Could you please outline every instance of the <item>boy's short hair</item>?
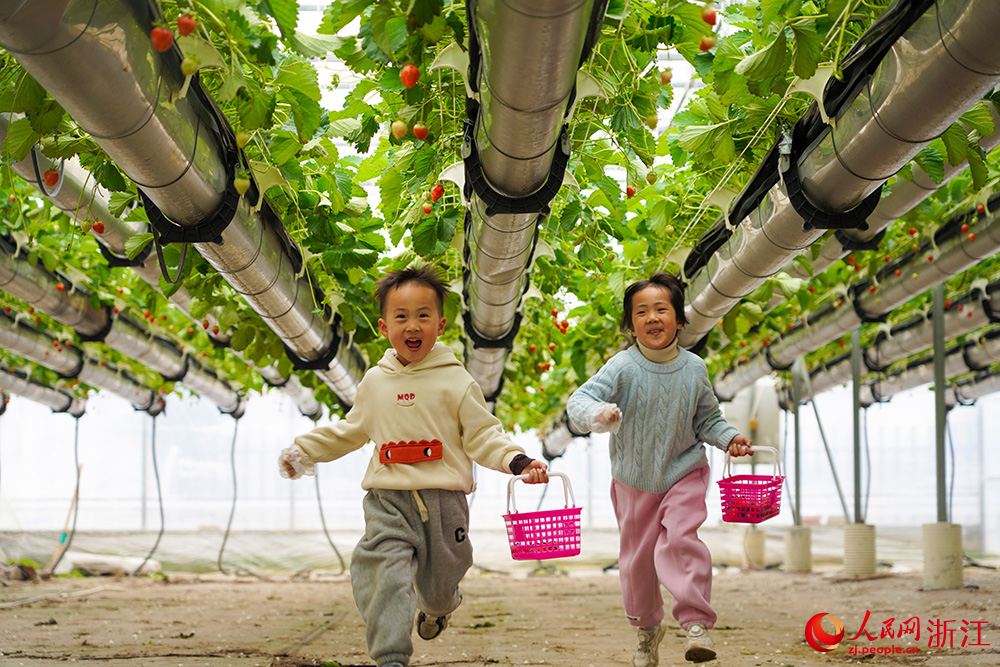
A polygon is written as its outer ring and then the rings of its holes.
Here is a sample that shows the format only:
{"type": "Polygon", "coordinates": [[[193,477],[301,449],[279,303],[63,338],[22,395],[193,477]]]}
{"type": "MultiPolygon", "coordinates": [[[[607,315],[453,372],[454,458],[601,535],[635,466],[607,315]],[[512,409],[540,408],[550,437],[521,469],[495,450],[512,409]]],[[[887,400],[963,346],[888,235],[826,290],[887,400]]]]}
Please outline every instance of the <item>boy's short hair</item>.
{"type": "Polygon", "coordinates": [[[688,323],[684,311],[684,285],[675,275],[660,272],[647,279],[643,279],[630,284],[625,291],[623,301],[623,315],[620,325],[621,331],[626,334],[631,334],[632,301],[635,294],[648,286],[659,286],[669,291],[671,304],[676,314],[676,321],[684,326],[688,323]]]}
{"type": "Polygon", "coordinates": [[[381,317],[385,317],[385,308],[388,294],[393,290],[398,288],[407,283],[417,283],[432,289],[435,293],[438,307],[439,315],[443,317],[444,311],[444,302],[450,290],[437,269],[430,265],[424,265],[394,271],[388,274],[376,283],[376,297],[379,303],[381,317]]]}

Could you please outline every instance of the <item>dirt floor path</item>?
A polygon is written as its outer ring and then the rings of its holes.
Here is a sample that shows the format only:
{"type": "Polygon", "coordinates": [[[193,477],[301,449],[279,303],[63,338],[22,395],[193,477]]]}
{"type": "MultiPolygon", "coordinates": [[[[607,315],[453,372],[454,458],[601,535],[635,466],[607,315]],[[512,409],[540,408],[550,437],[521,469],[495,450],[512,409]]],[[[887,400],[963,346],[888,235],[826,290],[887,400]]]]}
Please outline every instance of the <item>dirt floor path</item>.
{"type": "MultiPolygon", "coordinates": [[[[0,588],[0,665],[38,667],[72,662],[113,667],[223,667],[368,666],[363,625],[352,599],[349,578],[314,573],[304,578],[276,574],[265,577],[169,574],[165,580],[98,577],[15,584],[0,588]]],[[[773,570],[722,569],[715,575],[713,599],[720,619],[713,633],[720,657],[707,665],[734,667],[774,667],[845,664],[942,666],[1000,665],[1000,576],[996,571],[968,568],[960,591],[923,591],[920,573],[882,573],[867,580],[845,580],[833,565],[803,575],[773,570]],[[822,611],[843,621],[848,639],[856,635],[867,614],[866,633],[823,654],[805,643],[805,623],[822,611]],[[908,627],[921,633],[898,636],[899,628],[912,618],[908,627]],[[892,630],[895,636],[877,639],[883,628],[892,630]]],[[[574,667],[629,665],[635,634],[623,618],[616,570],[590,570],[532,573],[526,570],[507,574],[473,570],[462,585],[467,599],[441,637],[427,643],[415,637],[414,666],[548,665],[574,667]]],[[[682,632],[674,625],[661,646],[661,665],[684,665],[682,632]]],[[[835,630],[829,618],[822,627],[835,630]]]]}

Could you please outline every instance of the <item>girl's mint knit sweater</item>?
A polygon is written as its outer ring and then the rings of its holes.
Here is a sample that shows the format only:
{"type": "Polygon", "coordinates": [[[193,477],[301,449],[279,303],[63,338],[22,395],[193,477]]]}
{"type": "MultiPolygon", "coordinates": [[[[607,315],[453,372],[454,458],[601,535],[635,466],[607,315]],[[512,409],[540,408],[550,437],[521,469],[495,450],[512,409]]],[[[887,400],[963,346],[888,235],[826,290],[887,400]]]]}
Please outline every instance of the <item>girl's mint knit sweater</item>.
{"type": "Polygon", "coordinates": [[[602,403],[613,403],[619,407],[623,416],[620,428],[609,438],[613,478],[631,488],[654,493],[663,493],[688,473],[708,464],[702,441],[724,450],[739,432],[725,421],[710,382],[704,361],[699,356],[680,348],[678,358],[663,364],[650,361],[634,345],[612,358],[571,396],[567,405],[567,412],[573,429],[582,432],[593,430],[593,416],[602,403]]]}

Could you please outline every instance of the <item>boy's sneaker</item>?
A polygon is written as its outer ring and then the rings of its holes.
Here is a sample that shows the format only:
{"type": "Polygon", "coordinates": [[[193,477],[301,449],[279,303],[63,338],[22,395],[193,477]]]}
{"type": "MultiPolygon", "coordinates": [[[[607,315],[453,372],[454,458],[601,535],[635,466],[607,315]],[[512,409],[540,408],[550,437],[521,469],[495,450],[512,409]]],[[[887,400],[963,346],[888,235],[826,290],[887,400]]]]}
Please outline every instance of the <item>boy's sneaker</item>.
{"type": "Polygon", "coordinates": [[[711,660],[717,657],[713,642],[704,626],[700,624],[692,624],[687,630],[687,644],[685,654],[685,659],[692,662],[702,662],[711,660]]]}
{"type": "Polygon", "coordinates": [[[633,667],[657,667],[659,663],[659,646],[666,632],[666,626],[660,624],[651,630],[646,630],[639,628],[637,632],[637,640],[635,652],[634,651],[632,662],[633,667]]]}
{"type": "Polygon", "coordinates": [[[436,638],[448,625],[450,614],[443,616],[428,616],[422,610],[418,614],[416,623],[418,636],[425,640],[430,640],[436,638]]]}

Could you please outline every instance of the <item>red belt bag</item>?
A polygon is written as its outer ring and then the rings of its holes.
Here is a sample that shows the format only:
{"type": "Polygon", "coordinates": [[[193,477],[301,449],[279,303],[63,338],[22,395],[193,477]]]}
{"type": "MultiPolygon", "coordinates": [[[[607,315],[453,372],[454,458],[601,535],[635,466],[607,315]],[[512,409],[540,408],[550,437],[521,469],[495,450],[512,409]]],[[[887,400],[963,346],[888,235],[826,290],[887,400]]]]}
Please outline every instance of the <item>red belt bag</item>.
{"type": "Polygon", "coordinates": [[[379,451],[379,461],[383,464],[397,463],[409,464],[442,459],[442,444],[440,440],[435,439],[430,441],[425,440],[404,442],[390,442],[381,445],[379,451]]]}

